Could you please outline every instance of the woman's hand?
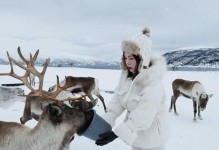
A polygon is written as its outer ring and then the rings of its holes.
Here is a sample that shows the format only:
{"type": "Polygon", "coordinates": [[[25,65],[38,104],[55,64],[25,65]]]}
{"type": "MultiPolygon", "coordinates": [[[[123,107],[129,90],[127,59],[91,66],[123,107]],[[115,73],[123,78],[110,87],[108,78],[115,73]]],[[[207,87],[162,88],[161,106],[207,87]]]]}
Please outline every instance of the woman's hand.
{"type": "Polygon", "coordinates": [[[116,134],[112,131],[104,133],[98,136],[101,138],[99,139],[95,142],[96,144],[97,145],[102,146],[107,144],[111,142],[117,138],[119,136],[115,135],[116,134]]]}

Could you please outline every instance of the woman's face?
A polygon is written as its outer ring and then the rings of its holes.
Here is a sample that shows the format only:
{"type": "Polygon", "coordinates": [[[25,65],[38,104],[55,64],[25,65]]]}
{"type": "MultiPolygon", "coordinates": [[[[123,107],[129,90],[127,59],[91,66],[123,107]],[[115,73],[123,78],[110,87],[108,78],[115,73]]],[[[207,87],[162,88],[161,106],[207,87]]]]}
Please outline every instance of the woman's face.
{"type": "Polygon", "coordinates": [[[137,62],[136,61],[132,54],[133,53],[125,52],[124,55],[126,65],[130,72],[135,73],[136,69],[137,62]]]}

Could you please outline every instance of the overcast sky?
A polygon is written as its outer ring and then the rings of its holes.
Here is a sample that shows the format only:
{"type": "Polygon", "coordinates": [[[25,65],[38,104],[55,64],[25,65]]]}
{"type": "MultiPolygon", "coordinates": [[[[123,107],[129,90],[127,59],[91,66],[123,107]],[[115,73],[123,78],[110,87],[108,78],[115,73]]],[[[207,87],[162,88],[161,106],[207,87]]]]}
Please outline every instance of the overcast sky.
{"type": "Polygon", "coordinates": [[[219,47],[219,0],[40,0],[0,0],[0,54],[5,56],[5,51],[9,51],[13,55],[16,51],[17,47],[20,46],[24,53],[34,52],[40,48],[40,55],[46,57],[77,56],[83,55],[92,57],[96,57],[107,60],[119,60],[121,54],[120,45],[121,41],[128,38],[137,35],[147,25],[151,30],[151,37],[153,44],[153,50],[162,54],[170,50],[186,47],[219,47]]]}

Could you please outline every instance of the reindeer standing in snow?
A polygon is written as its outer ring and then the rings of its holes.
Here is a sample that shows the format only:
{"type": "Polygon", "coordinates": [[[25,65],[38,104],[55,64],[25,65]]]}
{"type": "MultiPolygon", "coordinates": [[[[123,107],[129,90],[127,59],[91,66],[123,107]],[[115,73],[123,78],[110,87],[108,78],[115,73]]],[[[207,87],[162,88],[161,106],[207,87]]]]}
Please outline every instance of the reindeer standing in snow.
{"type": "MultiPolygon", "coordinates": [[[[105,111],[106,113],[106,106],[104,100],[105,99],[101,96],[99,88],[99,84],[97,79],[92,77],[81,77],[67,76],[65,79],[60,82],[60,84],[61,86],[67,83],[71,84],[72,86],[67,89],[66,90],[61,92],[59,95],[66,97],[74,97],[74,94],[81,93],[81,92],[87,96],[90,100],[94,100],[93,96],[92,96],[93,94],[97,96],[101,101],[103,105],[105,111]]],[[[50,86],[48,91],[51,92],[52,92],[57,89],[57,84],[56,84],[52,86],[50,86]]],[[[75,102],[73,101],[69,104],[73,104],[75,102]]]]}
{"type": "Polygon", "coordinates": [[[193,120],[196,121],[196,116],[197,110],[198,108],[198,117],[201,121],[202,118],[200,113],[200,109],[202,112],[206,107],[208,100],[214,95],[212,94],[208,95],[205,90],[203,85],[198,81],[189,81],[181,79],[175,79],[172,83],[173,96],[172,96],[171,100],[171,104],[169,110],[170,111],[171,111],[173,106],[174,106],[174,112],[177,116],[178,114],[176,110],[176,101],[179,96],[182,95],[187,98],[189,98],[193,100],[194,116],[193,120]]]}

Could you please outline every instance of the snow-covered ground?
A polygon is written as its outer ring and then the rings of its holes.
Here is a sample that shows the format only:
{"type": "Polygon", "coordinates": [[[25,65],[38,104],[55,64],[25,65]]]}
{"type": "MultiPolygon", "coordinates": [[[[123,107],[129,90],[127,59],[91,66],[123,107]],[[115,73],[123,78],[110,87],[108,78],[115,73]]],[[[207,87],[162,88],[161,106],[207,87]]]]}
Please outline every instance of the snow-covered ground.
{"type": "MultiPolygon", "coordinates": [[[[219,96],[218,92],[219,78],[219,72],[174,72],[170,71],[165,74],[164,83],[166,93],[167,111],[170,104],[170,98],[172,94],[171,85],[172,81],[176,78],[181,78],[189,80],[198,80],[203,83],[208,93],[212,93],[215,95],[210,99],[205,111],[201,112],[202,114],[203,120],[197,120],[197,122],[193,122],[193,107],[192,100],[180,97],[177,102],[177,109],[180,116],[175,116],[173,112],[169,113],[170,122],[171,126],[171,137],[167,144],[166,150],[218,150],[219,148],[217,143],[219,138],[219,96]]],[[[48,67],[45,77],[44,88],[46,90],[52,85],[56,82],[56,75],[59,75],[60,79],[62,79],[66,76],[70,75],[75,76],[87,76],[94,77],[99,79],[99,84],[101,91],[102,96],[105,98],[106,104],[111,100],[112,94],[107,93],[103,91],[113,91],[118,81],[120,70],[106,70],[74,68],[58,68],[48,67]]],[[[94,141],[82,136],[76,136],[76,137],[70,146],[70,150],[77,150],[75,149],[86,150],[88,149],[93,150],[126,150],[131,148],[125,144],[119,139],[117,139],[111,143],[107,145],[102,147],[96,146],[94,141]]],[[[11,106],[7,108],[3,108],[3,104],[1,102],[0,111],[0,120],[7,121],[12,121],[19,122],[19,118],[22,116],[24,105],[23,98],[15,98],[11,106]]],[[[0,76],[0,84],[6,83],[10,83],[19,82],[19,81],[10,77],[6,77],[0,76]]],[[[101,115],[105,112],[104,111],[100,100],[95,108],[98,114],[101,115]]],[[[0,65],[0,72],[9,72],[9,66],[0,65]]],[[[32,120],[26,123],[27,126],[32,127],[36,124],[36,121],[32,120]]],[[[117,125],[122,121],[124,115],[122,115],[118,120],[117,125]]],[[[26,90],[28,93],[28,90],[24,87],[20,87],[26,90]]],[[[16,70],[19,72],[21,70],[16,70]]]]}

